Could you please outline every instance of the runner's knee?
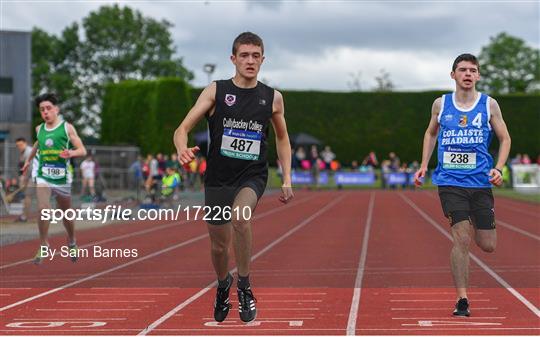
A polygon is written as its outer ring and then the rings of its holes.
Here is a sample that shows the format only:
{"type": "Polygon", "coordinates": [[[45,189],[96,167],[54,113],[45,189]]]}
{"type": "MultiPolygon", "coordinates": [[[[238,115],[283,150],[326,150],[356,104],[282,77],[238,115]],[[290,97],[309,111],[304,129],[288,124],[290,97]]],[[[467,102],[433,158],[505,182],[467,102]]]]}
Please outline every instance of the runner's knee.
{"type": "Polygon", "coordinates": [[[211,244],[211,250],[213,255],[220,255],[225,254],[227,253],[228,245],[226,242],[222,241],[217,241],[219,242],[213,241],[211,244]]]}
{"type": "MultiPolygon", "coordinates": [[[[468,218],[464,219],[465,220],[458,221],[453,224],[452,230],[454,246],[460,248],[458,249],[467,250],[472,240],[472,235],[470,225],[468,218]]],[[[458,217],[455,218],[458,219],[458,217]]]]}
{"type": "Polygon", "coordinates": [[[495,230],[484,230],[480,229],[476,231],[476,238],[475,236],[477,246],[483,250],[485,252],[490,253],[495,252],[497,239],[495,230]]]}
{"type": "Polygon", "coordinates": [[[468,250],[468,246],[469,247],[472,240],[469,234],[461,233],[459,233],[454,235],[454,246],[460,248],[458,249],[468,250]]]}
{"type": "Polygon", "coordinates": [[[247,231],[248,230],[250,225],[250,221],[248,220],[246,220],[241,217],[233,219],[232,219],[231,223],[233,228],[235,232],[239,232],[243,233],[247,231]]]}
{"type": "Polygon", "coordinates": [[[496,247],[496,242],[490,241],[488,242],[479,242],[477,243],[480,248],[485,252],[489,253],[493,253],[495,251],[496,247]]]}

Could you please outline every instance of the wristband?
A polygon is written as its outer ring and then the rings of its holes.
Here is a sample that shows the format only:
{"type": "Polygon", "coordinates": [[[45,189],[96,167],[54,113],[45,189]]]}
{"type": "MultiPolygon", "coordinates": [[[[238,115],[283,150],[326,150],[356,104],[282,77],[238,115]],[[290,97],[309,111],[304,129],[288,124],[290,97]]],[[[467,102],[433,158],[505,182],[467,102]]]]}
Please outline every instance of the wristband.
{"type": "Polygon", "coordinates": [[[497,168],[493,168],[496,170],[500,173],[501,177],[503,174],[502,170],[501,170],[497,168]]]}

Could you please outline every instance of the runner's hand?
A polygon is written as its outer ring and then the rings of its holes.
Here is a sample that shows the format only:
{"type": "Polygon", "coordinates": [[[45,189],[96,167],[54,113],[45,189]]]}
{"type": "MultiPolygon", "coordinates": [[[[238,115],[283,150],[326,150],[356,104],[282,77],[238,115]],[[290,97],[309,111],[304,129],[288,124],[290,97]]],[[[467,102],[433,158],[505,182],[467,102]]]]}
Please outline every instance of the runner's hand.
{"type": "Polygon", "coordinates": [[[59,156],[62,158],[66,159],[71,158],[71,153],[69,149],[64,149],[60,154],[59,156]]]}
{"type": "Polygon", "coordinates": [[[280,201],[285,204],[289,202],[294,196],[292,189],[293,188],[289,185],[285,185],[285,183],[281,188],[282,193],[281,194],[279,198],[280,201]]]}
{"type": "Polygon", "coordinates": [[[496,169],[494,168],[492,169],[491,169],[488,175],[490,176],[489,182],[495,186],[501,186],[503,182],[502,174],[496,169]]]}
{"type": "Polygon", "coordinates": [[[415,186],[419,187],[422,186],[423,182],[423,178],[425,178],[425,173],[426,175],[427,168],[421,168],[417,170],[414,176],[414,182],[415,186]]]}
{"type": "Polygon", "coordinates": [[[191,148],[186,148],[182,150],[178,151],[178,161],[183,165],[190,163],[191,161],[195,159],[195,154],[200,151],[200,147],[196,146],[191,148]]]}
{"type": "Polygon", "coordinates": [[[29,167],[30,163],[27,161],[26,160],[23,166],[20,171],[22,176],[26,176],[26,173],[29,167]]]}

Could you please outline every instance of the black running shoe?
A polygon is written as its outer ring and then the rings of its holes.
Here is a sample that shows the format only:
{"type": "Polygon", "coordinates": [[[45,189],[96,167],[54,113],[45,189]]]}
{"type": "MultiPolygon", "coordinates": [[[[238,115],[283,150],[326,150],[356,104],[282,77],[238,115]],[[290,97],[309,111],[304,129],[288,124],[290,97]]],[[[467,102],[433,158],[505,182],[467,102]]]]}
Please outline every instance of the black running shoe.
{"type": "Polygon", "coordinates": [[[69,250],[69,255],[72,262],[77,262],[78,258],[79,250],[78,246],[75,244],[71,244],[68,246],[69,250]]]}
{"type": "Polygon", "coordinates": [[[460,298],[457,303],[456,303],[454,312],[453,313],[454,316],[470,316],[469,305],[468,299],[466,298],[460,298]]]}
{"type": "Polygon", "coordinates": [[[240,318],[243,322],[247,323],[253,321],[256,317],[257,312],[256,309],[255,304],[257,301],[252,292],[250,288],[244,289],[238,288],[239,312],[240,318]]]}
{"type": "Polygon", "coordinates": [[[45,260],[46,256],[46,253],[42,252],[46,249],[42,249],[42,247],[47,247],[47,251],[49,250],[48,246],[40,246],[35,256],[34,255],[33,263],[37,265],[41,264],[44,258],[45,260]]]}
{"type": "Polygon", "coordinates": [[[229,299],[229,293],[233,280],[232,275],[228,274],[227,279],[227,284],[228,284],[226,288],[217,288],[216,298],[214,304],[214,317],[217,322],[223,322],[227,316],[229,311],[232,306],[229,299]]]}

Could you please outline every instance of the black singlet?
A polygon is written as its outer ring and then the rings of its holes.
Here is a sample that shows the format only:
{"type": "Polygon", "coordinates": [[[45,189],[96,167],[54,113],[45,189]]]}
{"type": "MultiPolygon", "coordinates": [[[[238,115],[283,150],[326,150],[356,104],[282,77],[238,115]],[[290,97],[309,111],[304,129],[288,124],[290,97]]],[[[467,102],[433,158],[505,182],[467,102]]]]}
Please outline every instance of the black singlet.
{"type": "Polygon", "coordinates": [[[267,179],[268,172],[267,151],[267,141],[269,125],[272,115],[272,108],[274,96],[274,89],[258,81],[257,87],[245,89],[237,87],[230,78],[229,80],[216,81],[215,111],[211,116],[207,116],[210,135],[210,140],[205,183],[205,187],[230,187],[237,186],[250,179],[267,179]]]}

